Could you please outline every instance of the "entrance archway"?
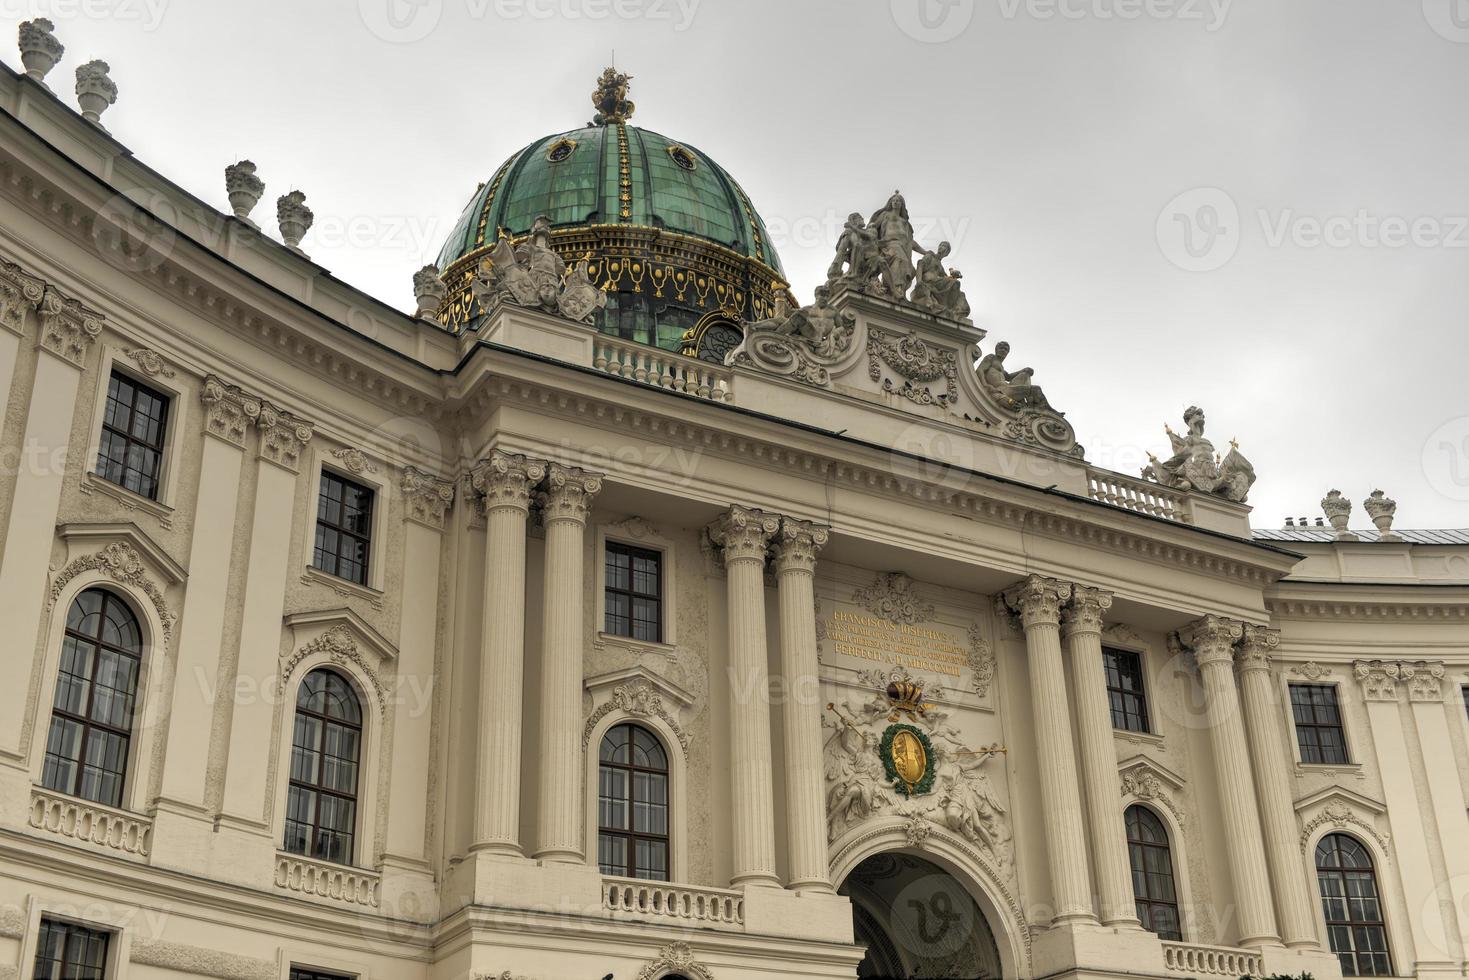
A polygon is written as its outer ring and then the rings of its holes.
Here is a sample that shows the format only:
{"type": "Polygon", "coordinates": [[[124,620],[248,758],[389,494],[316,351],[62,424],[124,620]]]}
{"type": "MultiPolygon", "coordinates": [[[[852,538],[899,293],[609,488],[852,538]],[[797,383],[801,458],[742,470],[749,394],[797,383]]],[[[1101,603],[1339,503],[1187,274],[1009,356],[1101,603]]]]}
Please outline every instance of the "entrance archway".
{"type": "Polygon", "coordinates": [[[917,980],[960,977],[971,978],[1001,978],[1001,959],[991,926],[969,891],[948,871],[921,857],[903,852],[883,852],[864,859],[851,871],[838,890],[853,902],[855,940],[868,951],[858,969],[858,978],[899,978],[917,980]]]}

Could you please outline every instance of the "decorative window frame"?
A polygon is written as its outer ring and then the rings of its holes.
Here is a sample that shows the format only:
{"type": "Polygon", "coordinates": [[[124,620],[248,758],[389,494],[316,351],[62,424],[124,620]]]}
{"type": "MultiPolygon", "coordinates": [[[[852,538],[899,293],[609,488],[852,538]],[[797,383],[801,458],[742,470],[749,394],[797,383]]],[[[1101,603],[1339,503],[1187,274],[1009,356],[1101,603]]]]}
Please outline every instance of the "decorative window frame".
{"type": "Polygon", "coordinates": [[[396,503],[391,468],[359,450],[343,446],[332,449],[319,445],[320,440],[312,440],[312,462],[305,468],[310,475],[305,525],[303,582],[322,584],[343,597],[359,596],[367,600],[375,610],[382,608],[386,579],[386,558],[389,507],[396,503]],[[323,570],[313,565],[321,478],[323,471],[373,490],[373,511],[369,536],[369,554],[367,583],[358,583],[323,570]]]}
{"type": "Polygon", "coordinates": [[[191,423],[190,414],[198,397],[189,398],[190,390],[174,368],[157,352],[145,347],[130,348],[109,343],[103,345],[94,393],[93,408],[88,430],[88,448],[79,488],[84,493],[98,492],[118,500],[127,510],[140,509],[156,517],[165,528],[171,528],[181,481],[178,477],[183,450],[184,432],[191,423]],[[169,399],[164,450],[159,476],[159,494],[155,501],[102,478],[95,471],[110,379],[115,372],[162,393],[169,399]]]}
{"type": "Polygon", "coordinates": [[[40,787],[46,740],[59,669],[67,612],[79,593],[92,588],[106,589],[123,600],[137,619],[142,633],[142,651],[121,806],[115,809],[140,815],[146,806],[154,761],[153,743],[164,707],[173,698],[174,662],[171,648],[176,615],[164,591],[183,582],[187,573],[134,524],[69,524],[58,527],[58,534],[67,545],[69,561],[51,576],[45,630],[37,668],[41,671],[35,703],[31,707],[27,724],[29,769],[33,786],[40,787]]]}
{"type": "Polygon", "coordinates": [[[590,564],[594,571],[594,619],[596,643],[621,646],[637,650],[646,650],[671,659],[677,655],[677,602],[678,586],[676,545],[653,524],[639,516],[628,516],[616,521],[600,523],[595,527],[593,560],[590,564]],[[661,556],[661,586],[662,641],[657,643],[605,633],[606,615],[605,557],[608,541],[659,552],[661,556]]]}
{"type": "Polygon", "coordinates": [[[1341,774],[1361,775],[1362,769],[1361,758],[1353,736],[1353,726],[1346,710],[1351,702],[1346,696],[1343,679],[1333,673],[1321,675],[1319,679],[1309,680],[1302,677],[1289,677],[1289,670],[1276,673],[1279,694],[1289,737],[1289,748],[1293,765],[1297,774],[1318,773],[1334,776],[1341,774]],[[1345,763],[1310,763],[1303,761],[1293,708],[1291,686],[1323,686],[1335,688],[1336,702],[1347,759],[1345,763]]]}
{"type": "Polygon", "coordinates": [[[277,708],[275,722],[277,742],[270,827],[278,854],[288,854],[282,850],[297,694],[304,676],[318,668],[334,669],[351,683],[363,710],[362,738],[358,772],[357,815],[352,863],[340,865],[303,855],[289,856],[334,867],[374,871],[380,862],[378,838],[383,815],[379,811],[387,760],[383,754],[392,721],[392,692],[396,677],[397,649],[353,610],[345,608],[285,616],[284,622],[292,641],[282,657],[277,678],[277,708]]]}
{"type": "Polygon", "coordinates": [[[596,857],[599,833],[598,800],[600,743],[609,730],[620,723],[643,725],[658,737],[668,755],[670,883],[679,881],[679,874],[688,874],[688,837],[687,822],[689,807],[688,752],[690,737],[683,723],[694,700],[683,689],[639,666],[600,675],[585,682],[594,707],[585,724],[582,736],[584,754],[584,795],[585,855],[596,857]]]}
{"type": "Polygon", "coordinates": [[[1121,806],[1119,811],[1125,821],[1126,810],[1135,805],[1143,805],[1162,822],[1168,834],[1170,854],[1174,871],[1175,898],[1179,909],[1180,929],[1184,942],[1198,942],[1200,933],[1192,891],[1186,822],[1186,808],[1183,801],[1185,783],[1183,778],[1155,761],[1139,755],[1130,758],[1119,765],[1119,780],[1121,792],[1121,806]]]}
{"type": "Polygon", "coordinates": [[[283,943],[278,946],[277,980],[289,980],[292,968],[306,969],[353,978],[353,980],[372,980],[373,975],[367,962],[333,953],[327,955],[320,944],[306,945],[295,943],[283,943]]]}
{"type": "Polygon", "coordinates": [[[127,907],[98,900],[76,903],[32,893],[26,897],[25,923],[20,941],[18,976],[27,977],[33,974],[42,917],[63,921],[110,934],[104,974],[108,980],[128,980],[131,955],[131,936],[127,928],[134,916],[127,907]]]}
{"type": "Polygon", "coordinates": [[[1329,939],[1319,887],[1315,857],[1316,848],[1326,836],[1339,833],[1350,837],[1362,844],[1371,855],[1393,967],[1401,972],[1415,946],[1399,909],[1400,902],[1405,900],[1395,876],[1390,878],[1386,870],[1392,866],[1390,850],[1391,838],[1376,829],[1376,817],[1386,814],[1386,807],[1368,797],[1334,786],[1296,802],[1296,811],[1302,822],[1301,846],[1303,864],[1307,873],[1314,905],[1313,912],[1319,940],[1323,950],[1330,952],[1329,939]],[[1320,808],[1310,821],[1305,819],[1307,811],[1320,808]]]}

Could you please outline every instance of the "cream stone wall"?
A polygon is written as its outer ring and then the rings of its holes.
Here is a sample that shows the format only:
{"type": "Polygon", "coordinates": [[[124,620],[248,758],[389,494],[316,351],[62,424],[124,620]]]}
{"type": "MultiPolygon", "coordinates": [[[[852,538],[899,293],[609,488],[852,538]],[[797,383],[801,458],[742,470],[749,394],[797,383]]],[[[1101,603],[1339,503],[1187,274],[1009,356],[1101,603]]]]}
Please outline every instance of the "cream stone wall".
{"type": "MultiPolygon", "coordinates": [[[[865,858],[894,851],[923,856],[954,876],[986,916],[1006,976],[1229,976],[1271,970],[1333,975],[1310,856],[1324,833],[1350,832],[1374,853],[1397,976],[1463,975],[1468,884],[1469,547],[1371,543],[1267,543],[1250,540],[1248,507],[1187,494],[1173,520],[1108,501],[1090,487],[1141,482],[973,429],[872,390],[821,390],[745,368],[716,368],[725,398],[701,398],[599,370],[590,327],[505,307],[479,335],[455,337],[352,292],[306,260],[172,187],[34,83],[1,70],[0,266],[0,616],[10,640],[0,702],[0,978],[28,975],[42,915],[86,922],[114,933],[109,977],[285,978],[293,963],[367,978],[852,977],[861,955],[842,885],[865,858]],[[142,621],[146,647],[124,806],[113,811],[38,786],[66,605],[91,585],[119,594],[142,621]],[[356,854],[349,868],[281,853],[295,688],[303,675],[329,664],[357,688],[365,716],[356,854]],[[595,866],[595,755],[602,732],[629,718],[659,733],[673,761],[672,880],[665,888],[602,877],[595,866]],[[91,476],[108,377],[119,370],[170,396],[168,454],[158,502],[91,476]],[[832,825],[824,809],[844,752],[845,711],[862,766],[891,718],[905,718],[943,744],[940,792],[905,800],[880,793],[832,825]],[[1132,802],[1149,806],[1170,830],[1184,941],[1164,944],[1129,920],[1124,842],[1103,831],[1132,802]],[[665,643],[637,643],[602,633],[602,554],[608,540],[662,550],[668,582],[665,643]],[[358,586],[311,568],[317,485],[328,469],[376,490],[370,581],[358,586]],[[1331,768],[1299,765],[1286,685],[1296,679],[1338,684],[1352,763],[1331,768]],[[854,661],[830,632],[841,610],[953,639],[964,663],[854,661]],[[1093,677],[1098,643],[1139,652],[1145,665],[1153,734],[1110,732],[1093,677]],[[106,230],[107,202],[121,192],[170,204],[171,223],[106,230]],[[882,692],[894,678],[922,686],[929,711],[903,714],[882,692]],[[897,448],[963,438],[965,459],[924,460],[897,448]],[[983,793],[1004,814],[978,826],[964,792],[983,793]],[[958,762],[993,744],[1005,751],[962,772],[958,762]]],[[[945,333],[934,318],[857,304],[858,326],[945,333]]]]}

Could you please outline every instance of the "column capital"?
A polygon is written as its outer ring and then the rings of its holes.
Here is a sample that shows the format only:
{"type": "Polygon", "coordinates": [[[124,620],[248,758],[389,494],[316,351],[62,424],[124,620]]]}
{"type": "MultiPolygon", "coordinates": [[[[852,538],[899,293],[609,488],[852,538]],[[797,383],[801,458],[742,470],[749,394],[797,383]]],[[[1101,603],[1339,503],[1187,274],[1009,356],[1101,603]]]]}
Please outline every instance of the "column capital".
{"type": "Polygon", "coordinates": [[[45,295],[46,285],[44,281],[27,273],[18,266],[7,261],[0,260],[0,325],[23,335],[26,310],[38,309],[45,295]]]}
{"type": "Polygon", "coordinates": [[[547,524],[564,521],[580,524],[586,524],[594,496],[602,489],[603,477],[599,474],[590,473],[579,468],[550,462],[547,466],[544,490],[537,495],[537,501],[541,507],[544,520],[547,524]]]}
{"type": "Polygon", "coordinates": [[[1372,661],[1355,661],[1353,665],[1355,675],[1362,689],[1364,700],[1371,702],[1397,702],[1397,684],[1401,678],[1400,663],[1393,661],[1370,660],[1372,661]]]}
{"type": "Polygon", "coordinates": [[[1059,625],[1061,606],[1070,599],[1073,587],[1068,583],[1033,573],[1017,585],[1005,591],[1003,597],[1006,606],[1021,617],[1023,625],[1028,628],[1034,625],[1059,625]]]}
{"type": "Polygon", "coordinates": [[[1443,702],[1443,679],[1446,673],[1444,663],[1440,661],[1419,661],[1399,663],[1399,673],[1408,685],[1410,702],[1443,702]]]}
{"type": "Polygon", "coordinates": [[[710,538],[723,552],[723,559],[726,565],[733,561],[755,561],[763,564],[767,548],[780,526],[780,516],[759,510],[733,505],[728,511],[709,525],[707,530],[710,538]]]}
{"type": "Polygon", "coordinates": [[[259,457],[293,472],[298,472],[301,455],[314,433],[314,425],[265,401],[255,422],[261,431],[259,457]]]}
{"type": "Polygon", "coordinates": [[[1257,670],[1268,670],[1271,664],[1273,652],[1278,648],[1281,636],[1280,630],[1251,624],[1242,624],[1242,635],[1238,645],[1237,664],[1240,671],[1257,670]]]}
{"type": "Polygon", "coordinates": [[[1071,598],[1064,608],[1064,630],[1068,636],[1079,633],[1100,633],[1103,628],[1105,615],[1113,603],[1113,594],[1103,589],[1081,586],[1073,586],[1071,598]]]}
{"type": "Polygon", "coordinates": [[[205,432],[237,447],[243,448],[248,430],[258,419],[264,404],[263,399],[248,393],[238,386],[227,383],[217,376],[211,374],[206,376],[200,395],[205,407],[205,432]]]}
{"type": "Polygon", "coordinates": [[[532,490],[546,476],[546,463],[520,455],[496,449],[475,467],[471,475],[471,486],[483,496],[486,511],[507,508],[528,512],[532,490]]]}
{"type": "Polygon", "coordinates": [[[1244,626],[1241,622],[1209,614],[1191,623],[1176,634],[1181,644],[1191,650],[1200,667],[1220,662],[1228,663],[1233,661],[1233,645],[1243,636],[1244,626]]]}
{"type": "Polygon", "coordinates": [[[80,301],[64,296],[53,287],[48,286],[40,305],[41,325],[40,343],[43,348],[78,367],[82,366],[91,347],[102,331],[103,315],[82,305],[80,301]]]}
{"type": "Polygon", "coordinates": [[[829,538],[829,528],[815,523],[783,517],[774,543],[775,561],[777,572],[793,571],[814,572],[817,556],[829,538]]]}
{"type": "Polygon", "coordinates": [[[453,502],[455,494],[455,484],[451,481],[444,480],[409,465],[404,467],[400,483],[405,505],[405,519],[416,522],[434,530],[444,530],[447,512],[453,502]]]}

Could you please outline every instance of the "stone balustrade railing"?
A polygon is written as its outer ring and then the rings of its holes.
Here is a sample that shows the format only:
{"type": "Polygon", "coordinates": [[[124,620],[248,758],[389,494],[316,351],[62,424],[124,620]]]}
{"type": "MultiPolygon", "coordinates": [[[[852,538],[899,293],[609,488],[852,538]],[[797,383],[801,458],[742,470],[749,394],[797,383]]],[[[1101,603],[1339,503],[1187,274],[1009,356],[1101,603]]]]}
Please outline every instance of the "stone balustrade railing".
{"type": "Polygon", "coordinates": [[[1090,495],[1092,499],[1135,512],[1184,523],[1192,523],[1187,494],[1143,479],[1129,477],[1107,470],[1088,467],[1088,480],[1090,495]]]}
{"type": "Polygon", "coordinates": [[[743,894],[738,891],[672,884],[617,877],[603,877],[604,907],[615,914],[702,924],[719,928],[737,929],[744,924],[743,894]]]}
{"type": "Polygon", "coordinates": [[[1165,968],[1168,972],[1193,976],[1223,976],[1233,978],[1249,975],[1258,976],[1263,973],[1262,957],[1256,950],[1165,941],[1161,943],[1164,953],[1165,968]]]}
{"type": "Polygon", "coordinates": [[[719,402],[731,402],[730,382],[731,372],[720,365],[607,335],[598,335],[594,342],[593,366],[596,370],[630,380],[719,402]]]}
{"type": "Polygon", "coordinates": [[[127,854],[147,857],[151,842],[152,822],[146,817],[35,787],[32,791],[28,822],[30,827],[82,842],[94,844],[127,854]]]}
{"type": "Polygon", "coordinates": [[[275,870],[275,885],[282,889],[365,907],[378,908],[380,889],[380,876],[373,871],[309,859],[295,854],[278,853],[275,870]]]}

